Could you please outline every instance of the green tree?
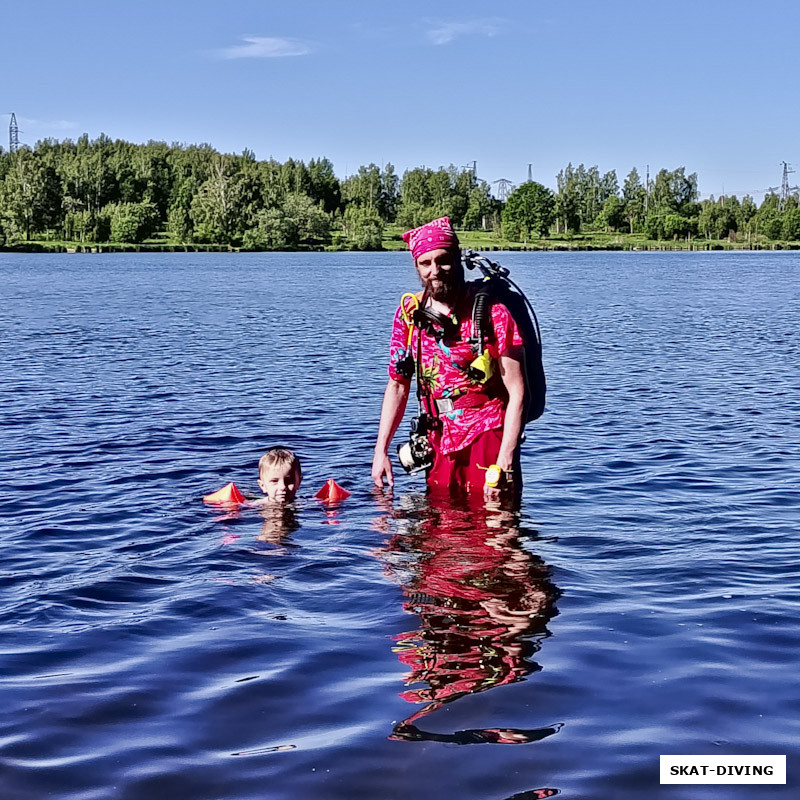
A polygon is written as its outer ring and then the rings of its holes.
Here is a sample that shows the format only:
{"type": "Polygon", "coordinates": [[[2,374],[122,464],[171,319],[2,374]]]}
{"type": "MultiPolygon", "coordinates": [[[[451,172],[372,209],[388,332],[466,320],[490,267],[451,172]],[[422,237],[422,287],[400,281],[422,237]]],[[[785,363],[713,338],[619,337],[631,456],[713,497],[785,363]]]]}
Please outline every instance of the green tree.
{"type": "Polygon", "coordinates": [[[152,236],[157,227],[159,219],[157,208],[153,203],[129,203],[111,204],[104,209],[110,220],[110,240],[116,242],[139,243],[152,236]]]}
{"type": "Polygon", "coordinates": [[[213,162],[210,176],[199,189],[192,202],[191,213],[195,236],[199,241],[232,244],[236,242],[241,233],[239,224],[241,219],[242,206],[238,176],[229,157],[218,156],[213,162]]]}
{"type": "Polygon", "coordinates": [[[255,165],[260,185],[260,191],[263,203],[265,208],[277,207],[281,205],[287,193],[282,177],[281,165],[275,159],[270,159],[269,161],[259,162],[255,165]]]}
{"type": "Polygon", "coordinates": [[[30,240],[32,234],[41,233],[52,227],[60,226],[61,210],[61,189],[55,169],[43,163],[32,150],[25,148],[13,153],[8,171],[2,185],[2,198],[0,204],[3,209],[5,236],[12,240],[30,240]]]}
{"type": "Polygon", "coordinates": [[[367,166],[361,166],[357,173],[347,178],[342,185],[342,198],[348,204],[354,204],[358,206],[377,210],[380,201],[381,187],[381,172],[376,164],[371,163],[367,166]]]}
{"type": "MultiPolygon", "coordinates": [[[[65,214],[62,233],[64,239],[68,241],[78,241],[83,242],[100,240],[97,236],[97,220],[96,215],[90,212],[75,207],[65,214]]],[[[108,239],[108,235],[104,238],[108,239]]]]}
{"type": "Polygon", "coordinates": [[[662,168],[657,174],[653,186],[651,197],[651,202],[654,209],[661,212],[675,211],[681,213],[686,211],[686,206],[698,199],[697,178],[696,173],[686,176],[684,166],[671,171],[662,168]]]}
{"type": "Polygon", "coordinates": [[[581,225],[591,225],[598,215],[600,208],[600,178],[599,171],[596,165],[586,169],[583,164],[580,164],[577,171],[578,184],[580,193],[580,207],[581,225]]]}
{"type": "Polygon", "coordinates": [[[348,241],[353,248],[359,250],[382,250],[382,240],[384,228],[384,222],[376,210],[372,208],[349,205],[345,211],[343,221],[343,228],[348,241]]]}
{"type": "Polygon", "coordinates": [[[467,207],[466,202],[461,203],[461,198],[453,192],[453,180],[455,176],[449,171],[441,167],[428,177],[428,185],[433,203],[433,217],[449,217],[454,227],[460,226],[467,207]]]}
{"type": "Polygon", "coordinates": [[[311,159],[308,166],[309,185],[308,193],[311,198],[318,203],[322,203],[323,209],[330,214],[340,207],[342,198],[340,182],[335,174],[332,162],[325,157],[317,160],[311,159]]]}
{"type": "Polygon", "coordinates": [[[168,212],[167,230],[171,239],[181,242],[191,242],[193,237],[193,221],[191,212],[193,200],[198,188],[196,179],[192,175],[181,178],[178,184],[174,187],[168,212]]]}
{"type": "Polygon", "coordinates": [[[581,226],[579,183],[571,163],[569,163],[565,169],[560,171],[557,176],[557,193],[555,199],[556,230],[563,233],[578,232],[581,226]]]}
{"type": "Polygon", "coordinates": [[[393,221],[396,216],[399,197],[398,192],[399,181],[392,164],[388,164],[381,170],[373,162],[366,166],[361,166],[357,173],[346,179],[342,186],[342,197],[347,206],[354,205],[358,207],[374,210],[384,222],[393,221]]]}
{"type": "Polygon", "coordinates": [[[603,174],[600,180],[599,191],[599,201],[602,205],[610,198],[614,196],[619,196],[619,185],[615,169],[603,174]]]}
{"type": "Polygon", "coordinates": [[[248,249],[292,249],[302,247],[313,247],[328,243],[330,239],[331,220],[322,207],[305,194],[293,192],[287,195],[282,206],[264,209],[257,213],[255,226],[244,233],[243,246],[248,249]]]}
{"type": "Polygon", "coordinates": [[[764,235],[768,238],[774,240],[780,239],[783,232],[783,214],[780,212],[769,212],[762,217],[761,224],[761,228],[764,235]]]}
{"type": "Polygon", "coordinates": [[[625,212],[631,234],[641,229],[645,214],[646,189],[642,184],[638,172],[634,166],[626,177],[623,187],[622,193],[625,212]]]}
{"type": "Polygon", "coordinates": [[[139,147],[136,160],[137,177],[143,186],[143,192],[134,200],[152,205],[156,210],[159,221],[166,218],[171,190],[172,178],[167,158],[168,150],[166,143],[150,141],[145,145],[139,147]]]}
{"type": "Polygon", "coordinates": [[[800,208],[794,207],[785,211],[783,216],[782,231],[782,238],[789,241],[796,241],[800,240],[800,208]]]}
{"type": "Polygon", "coordinates": [[[738,229],[746,231],[747,239],[749,242],[753,231],[754,219],[757,213],[757,207],[753,199],[750,195],[745,195],[741,202],[739,210],[739,222],[738,229]]]}
{"type": "Polygon", "coordinates": [[[644,221],[644,232],[648,239],[657,240],[661,240],[666,238],[664,222],[665,215],[650,211],[644,221]]]}
{"type": "Polygon", "coordinates": [[[388,222],[393,222],[397,214],[397,208],[399,201],[399,185],[400,181],[395,171],[394,167],[391,163],[387,163],[380,175],[381,181],[381,186],[378,204],[378,212],[382,220],[388,222]]]}
{"type": "Polygon", "coordinates": [[[775,192],[768,192],[764,197],[755,218],[756,230],[761,232],[765,236],[770,239],[778,239],[781,237],[783,224],[783,212],[780,211],[780,198],[775,192]]]}
{"type": "Polygon", "coordinates": [[[721,198],[717,201],[712,197],[700,204],[700,210],[697,223],[699,231],[709,238],[721,239],[727,237],[738,230],[739,221],[738,217],[739,203],[735,198],[721,198]]]}
{"type": "Polygon", "coordinates": [[[292,235],[291,227],[282,209],[278,207],[271,207],[258,212],[256,226],[246,231],[243,237],[243,248],[250,250],[275,250],[286,249],[292,246],[290,242],[292,235]]]}
{"type": "Polygon", "coordinates": [[[400,200],[398,206],[396,220],[400,225],[406,228],[417,227],[435,218],[434,200],[429,184],[429,180],[433,173],[429,168],[419,167],[404,172],[400,185],[400,200]]]}
{"type": "Polygon", "coordinates": [[[482,181],[474,187],[469,192],[467,209],[464,216],[463,225],[467,230],[487,229],[492,219],[499,212],[500,204],[491,196],[489,183],[482,181]]]}
{"type": "Polygon", "coordinates": [[[508,199],[502,214],[503,234],[510,239],[522,239],[532,234],[540,236],[546,235],[554,217],[554,202],[553,193],[540,183],[532,181],[523,184],[512,192],[508,199]]]}
{"type": "Polygon", "coordinates": [[[679,214],[672,213],[668,213],[663,216],[663,238],[670,238],[674,239],[683,238],[687,238],[693,234],[696,230],[696,221],[679,214]]]}
{"type": "Polygon", "coordinates": [[[623,227],[626,221],[624,204],[616,194],[613,194],[606,199],[598,216],[597,221],[598,226],[605,229],[609,233],[617,231],[623,227]]]}

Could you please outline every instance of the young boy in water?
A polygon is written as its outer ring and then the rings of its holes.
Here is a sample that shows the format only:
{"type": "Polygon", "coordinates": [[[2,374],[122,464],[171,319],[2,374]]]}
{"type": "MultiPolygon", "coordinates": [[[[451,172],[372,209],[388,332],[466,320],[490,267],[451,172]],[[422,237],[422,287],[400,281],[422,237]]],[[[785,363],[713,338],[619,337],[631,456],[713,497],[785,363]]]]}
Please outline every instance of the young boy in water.
{"type": "Polygon", "coordinates": [[[284,504],[293,502],[302,480],[302,473],[299,458],[290,450],[279,447],[272,447],[260,458],[258,485],[266,497],[254,502],[255,505],[260,506],[271,504],[284,504]]]}

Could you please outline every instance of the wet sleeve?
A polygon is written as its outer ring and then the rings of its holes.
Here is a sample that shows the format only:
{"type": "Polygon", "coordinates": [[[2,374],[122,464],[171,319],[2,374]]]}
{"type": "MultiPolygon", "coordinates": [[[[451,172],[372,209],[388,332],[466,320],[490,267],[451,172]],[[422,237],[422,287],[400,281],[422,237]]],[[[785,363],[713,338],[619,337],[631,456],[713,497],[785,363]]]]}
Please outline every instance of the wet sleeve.
{"type": "Polygon", "coordinates": [[[492,308],[491,315],[495,335],[494,340],[489,346],[490,355],[496,359],[503,355],[516,356],[523,343],[522,335],[517,324],[506,307],[500,303],[495,303],[492,308]]]}
{"type": "Polygon", "coordinates": [[[399,307],[394,317],[390,343],[390,355],[388,369],[388,375],[390,379],[402,383],[406,383],[408,379],[401,376],[397,371],[397,364],[406,356],[408,345],[408,337],[409,327],[403,319],[401,314],[401,310],[399,307]]]}

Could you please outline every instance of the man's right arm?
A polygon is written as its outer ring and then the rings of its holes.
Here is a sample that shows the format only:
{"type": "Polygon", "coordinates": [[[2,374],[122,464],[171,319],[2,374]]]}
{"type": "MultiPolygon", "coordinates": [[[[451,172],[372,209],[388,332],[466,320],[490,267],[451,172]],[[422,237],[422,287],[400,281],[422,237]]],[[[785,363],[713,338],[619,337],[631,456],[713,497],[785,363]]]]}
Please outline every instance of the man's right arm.
{"type": "Polygon", "coordinates": [[[393,486],[393,475],[391,463],[388,452],[392,440],[402,420],[410,392],[410,381],[397,381],[389,378],[385,391],[382,406],[378,434],[374,454],[372,469],[372,477],[376,487],[383,487],[385,475],[389,487],[393,486]]]}

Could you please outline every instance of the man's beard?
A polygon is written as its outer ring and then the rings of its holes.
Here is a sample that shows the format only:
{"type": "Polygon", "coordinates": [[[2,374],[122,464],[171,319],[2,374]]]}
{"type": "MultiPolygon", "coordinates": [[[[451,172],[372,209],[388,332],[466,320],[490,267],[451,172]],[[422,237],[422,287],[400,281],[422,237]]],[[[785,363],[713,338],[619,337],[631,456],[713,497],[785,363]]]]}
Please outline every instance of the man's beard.
{"type": "Polygon", "coordinates": [[[421,283],[427,294],[432,299],[452,306],[459,298],[462,290],[465,284],[463,266],[459,264],[450,270],[440,272],[438,278],[425,281],[420,278],[421,283]]]}

